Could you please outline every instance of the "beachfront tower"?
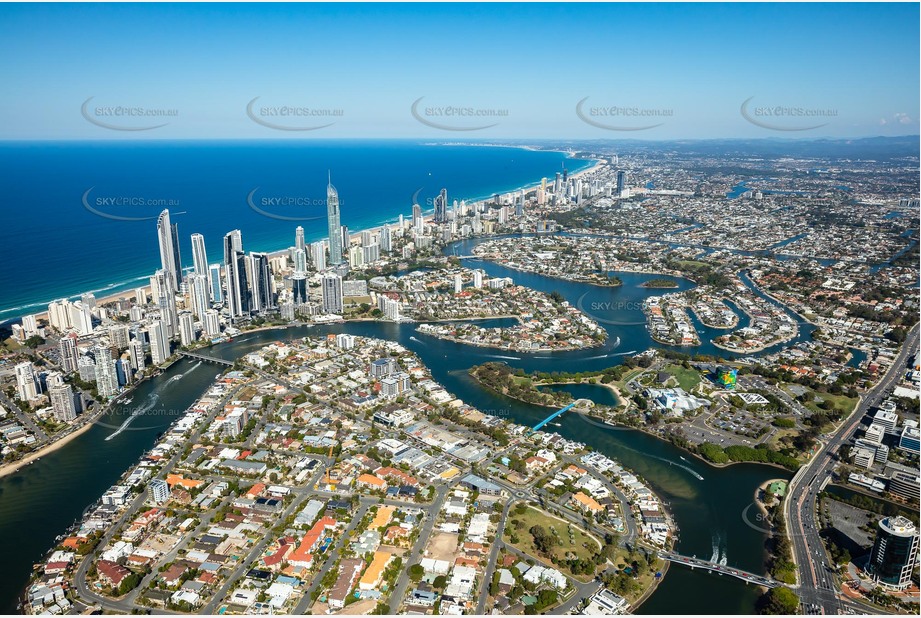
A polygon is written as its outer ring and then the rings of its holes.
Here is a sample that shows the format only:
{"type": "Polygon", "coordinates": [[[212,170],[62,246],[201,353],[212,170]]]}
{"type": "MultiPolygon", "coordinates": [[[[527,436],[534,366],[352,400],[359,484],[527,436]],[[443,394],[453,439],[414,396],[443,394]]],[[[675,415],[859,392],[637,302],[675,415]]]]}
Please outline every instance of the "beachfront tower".
{"type": "Polygon", "coordinates": [[[157,221],[157,226],[159,246],[162,268],[166,276],[167,284],[172,292],[178,292],[182,278],[178,236],[178,224],[171,224],[169,212],[166,208],[160,214],[157,221]]]}
{"type": "Polygon", "coordinates": [[[448,201],[446,188],[443,188],[440,192],[438,196],[435,197],[434,204],[434,221],[437,223],[442,223],[447,221],[447,207],[448,201]]]}
{"type": "Polygon", "coordinates": [[[245,258],[242,248],[242,237],[239,230],[235,230],[225,235],[224,240],[224,271],[226,298],[226,303],[231,319],[235,320],[249,313],[249,295],[247,285],[245,258]]]}
{"type": "Polygon", "coordinates": [[[301,226],[297,226],[295,230],[295,249],[298,250],[305,251],[306,247],[305,241],[304,228],[301,226]]]}
{"type": "Polygon", "coordinates": [[[339,265],[343,262],[342,251],[342,235],[340,217],[339,198],[337,190],[331,183],[331,175],[327,187],[327,217],[330,255],[329,264],[333,266],[339,265]]]}

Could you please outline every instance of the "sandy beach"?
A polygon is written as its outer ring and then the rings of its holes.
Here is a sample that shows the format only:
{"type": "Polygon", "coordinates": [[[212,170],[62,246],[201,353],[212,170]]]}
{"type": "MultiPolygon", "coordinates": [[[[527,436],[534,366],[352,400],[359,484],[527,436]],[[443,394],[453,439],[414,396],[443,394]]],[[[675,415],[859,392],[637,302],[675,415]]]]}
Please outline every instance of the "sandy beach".
{"type": "Polygon", "coordinates": [[[93,426],[95,418],[85,422],[78,428],[72,431],[62,438],[57,439],[38,450],[30,453],[20,460],[4,465],[0,469],[0,478],[12,474],[33,462],[41,457],[61,448],[87,431],[93,426]]]}

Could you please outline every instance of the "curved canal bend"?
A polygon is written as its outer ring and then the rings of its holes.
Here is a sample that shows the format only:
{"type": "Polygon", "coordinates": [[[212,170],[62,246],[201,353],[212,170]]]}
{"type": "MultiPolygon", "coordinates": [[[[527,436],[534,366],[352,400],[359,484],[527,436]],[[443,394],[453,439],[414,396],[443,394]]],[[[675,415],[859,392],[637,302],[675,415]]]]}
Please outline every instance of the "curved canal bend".
{"type": "MultiPolygon", "coordinates": [[[[154,444],[157,435],[201,395],[221,369],[215,366],[181,359],[161,375],[139,386],[128,404],[119,405],[97,425],[68,444],[13,475],[0,479],[0,536],[16,540],[0,568],[0,610],[14,612],[17,599],[26,584],[33,563],[39,561],[69,525],[154,444]],[[134,412],[136,416],[121,432],[110,438],[134,412]]],[[[673,291],[637,287],[655,275],[619,273],[625,285],[615,288],[603,288],[515,271],[487,262],[465,258],[464,266],[483,269],[491,276],[511,276],[518,283],[546,292],[557,291],[598,319],[611,336],[603,347],[574,352],[526,354],[456,344],[416,333],[414,324],[364,322],[270,330],[241,335],[236,341],[207,350],[209,354],[233,359],[275,340],[342,332],[395,340],[415,352],[431,370],[434,378],[461,399],[479,409],[531,426],[546,416],[546,408],[528,405],[486,391],[471,380],[465,371],[472,365],[498,359],[527,370],[598,369],[619,363],[623,356],[652,346],[638,306],[645,297],[673,291]]],[[[674,446],[637,431],[600,426],[577,414],[566,414],[550,429],[613,457],[645,479],[668,504],[680,529],[677,551],[719,561],[753,572],[763,572],[765,534],[755,521],[744,521],[756,487],[770,478],[789,477],[787,472],[758,464],[739,464],[724,468],[711,467],[674,446]]],[[[637,613],[736,614],[752,613],[760,590],[736,580],[674,566],[637,613]]],[[[708,342],[712,336],[700,324],[703,345],[688,351],[718,353],[708,342]]],[[[458,253],[466,256],[477,241],[458,243],[458,253]]],[[[689,289],[694,283],[679,279],[679,289],[689,289]]]]}

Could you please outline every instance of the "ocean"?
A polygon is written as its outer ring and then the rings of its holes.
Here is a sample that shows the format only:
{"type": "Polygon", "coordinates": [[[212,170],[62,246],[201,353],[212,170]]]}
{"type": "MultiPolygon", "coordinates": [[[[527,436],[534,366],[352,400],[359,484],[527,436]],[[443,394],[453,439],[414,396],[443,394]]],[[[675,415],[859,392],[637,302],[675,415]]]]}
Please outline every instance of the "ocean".
{"type": "Polygon", "coordinates": [[[244,251],[273,251],[294,245],[295,226],[302,225],[308,242],[326,237],[325,202],[328,173],[339,192],[342,223],[353,232],[396,220],[399,214],[410,215],[414,194],[427,212],[440,188],[447,188],[449,200],[476,200],[530,185],[565,168],[572,173],[590,166],[592,161],[569,158],[565,153],[486,145],[446,145],[415,141],[314,141],[270,140],[262,141],[195,141],[0,142],[0,165],[4,171],[0,184],[4,201],[0,238],[4,259],[0,265],[0,321],[45,310],[49,301],[91,291],[100,296],[141,286],[160,265],[155,216],[166,207],[178,228],[183,266],[191,266],[191,233],[204,234],[210,264],[221,261],[223,234],[233,229],[241,229],[244,251]]]}

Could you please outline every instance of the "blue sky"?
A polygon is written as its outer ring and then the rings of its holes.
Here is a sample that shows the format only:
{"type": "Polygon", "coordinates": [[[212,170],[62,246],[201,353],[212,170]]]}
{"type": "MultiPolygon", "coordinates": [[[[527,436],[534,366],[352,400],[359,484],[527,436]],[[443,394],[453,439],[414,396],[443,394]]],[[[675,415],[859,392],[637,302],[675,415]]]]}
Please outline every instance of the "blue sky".
{"type": "Polygon", "coordinates": [[[336,138],[341,137],[462,139],[515,138],[580,138],[851,137],[919,134],[919,4],[868,4],[494,4],[472,5],[290,4],[0,5],[0,139],[336,138]],[[177,112],[168,118],[114,115],[117,106],[177,112]],[[302,115],[278,116],[278,108],[296,108],[302,115]],[[481,110],[487,117],[461,116],[459,110],[481,110]],[[264,124],[300,129],[333,123],[317,130],[281,130],[264,124]],[[318,116],[304,116],[304,109],[321,110],[318,116]]]}

